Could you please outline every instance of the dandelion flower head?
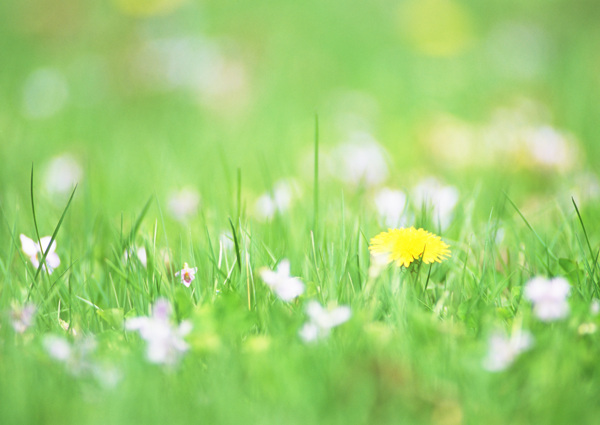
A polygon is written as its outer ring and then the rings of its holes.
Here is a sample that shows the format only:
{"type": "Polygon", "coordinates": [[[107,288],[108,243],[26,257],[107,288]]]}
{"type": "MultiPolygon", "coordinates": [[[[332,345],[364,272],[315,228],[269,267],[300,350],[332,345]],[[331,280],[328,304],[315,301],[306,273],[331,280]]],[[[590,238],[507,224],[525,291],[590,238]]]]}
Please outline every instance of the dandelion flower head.
{"type": "Polygon", "coordinates": [[[369,248],[372,254],[378,256],[382,256],[387,255],[387,263],[395,262],[397,266],[401,266],[408,267],[414,260],[419,259],[426,264],[443,261],[450,256],[449,246],[442,241],[440,237],[428,232],[421,228],[417,229],[410,227],[411,228],[390,229],[386,232],[381,233],[371,239],[369,248]]]}

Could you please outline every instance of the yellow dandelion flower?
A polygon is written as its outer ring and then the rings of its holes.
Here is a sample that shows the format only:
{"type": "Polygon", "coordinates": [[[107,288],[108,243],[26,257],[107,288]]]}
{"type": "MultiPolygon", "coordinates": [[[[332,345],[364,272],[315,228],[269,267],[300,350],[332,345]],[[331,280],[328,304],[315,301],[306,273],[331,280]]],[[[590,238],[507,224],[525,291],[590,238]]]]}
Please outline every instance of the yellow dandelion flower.
{"type": "Polygon", "coordinates": [[[428,232],[421,228],[417,229],[410,227],[411,228],[390,229],[386,232],[381,233],[371,239],[369,249],[373,255],[384,257],[387,255],[387,263],[395,262],[398,267],[402,266],[407,267],[416,259],[420,259],[426,264],[444,261],[450,254],[449,245],[443,242],[440,237],[428,232]]]}

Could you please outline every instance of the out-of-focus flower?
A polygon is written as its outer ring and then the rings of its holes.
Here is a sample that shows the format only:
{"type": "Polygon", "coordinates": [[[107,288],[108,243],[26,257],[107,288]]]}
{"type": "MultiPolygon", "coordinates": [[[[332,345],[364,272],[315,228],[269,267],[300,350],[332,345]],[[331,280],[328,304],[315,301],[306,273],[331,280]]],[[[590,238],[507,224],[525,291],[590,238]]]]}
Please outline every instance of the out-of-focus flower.
{"type": "Polygon", "coordinates": [[[525,298],[533,303],[533,309],[534,313],[540,320],[548,322],[564,318],[569,314],[569,306],[567,299],[570,292],[570,286],[566,279],[559,277],[549,279],[539,276],[532,279],[525,285],[524,294],[525,298]]]}
{"type": "Polygon", "coordinates": [[[254,207],[255,215],[261,220],[269,220],[277,213],[283,213],[289,209],[295,196],[298,192],[297,184],[291,180],[280,180],[274,184],[272,191],[266,193],[260,196],[257,200],[254,207]]]}
{"type": "Polygon", "coordinates": [[[26,79],[23,91],[22,106],[24,115],[30,118],[37,119],[47,118],[59,112],[65,106],[69,94],[69,90],[66,78],[60,71],[52,68],[43,68],[35,71],[26,79]]]}
{"type": "Polygon", "coordinates": [[[220,234],[219,238],[219,242],[221,246],[224,251],[230,251],[234,249],[234,242],[233,238],[230,233],[224,232],[220,234]]]}
{"type": "Polygon", "coordinates": [[[19,333],[23,333],[33,324],[33,320],[36,312],[36,308],[34,304],[27,304],[22,307],[13,307],[11,311],[11,323],[15,332],[19,333]]]}
{"type": "Polygon", "coordinates": [[[306,342],[309,342],[324,338],[328,336],[331,329],[344,323],[350,319],[351,315],[351,309],[347,306],[340,306],[328,311],[317,302],[313,300],[308,303],[306,310],[310,320],[302,327],[299,333],[300,337],[306,342]]]}
{"type": "Polygon", "coordinates": [[[578,328],[578,333],[581,335],[587,335],[595,333],[597,331],[597,327],[596,324],[592,323],[582,323],[578,328]]]}
{"type": "Polygon", "coordinates": [[[54,359],[65,364],[70,372],[75,375],[79,375],[83,373],[93,372],[94,366],[90,359],[90,355],[96,348],[96,340],[92,337],[88,337],[80,339],[76,339],[72,345],[66,338],[53,335],[46,335],[43,340],[42,343],[49,355],[54,359]]]}
{"type": "Polygon", "coordinates": [[[335,176],[344,182],[356,186],[363,184],[367,186],[374,186],[379,184],[386,180],[388,175],[387,153],[370,134],[362,132],[356,132],[351,135],[348,141],[335,148],[330,157],[331,162],[330,166],[335,176]]]}
{"type": "Polygon", "coordinates": [[[399,227],[403,225],[403,215],[406,204],[406,196],[402,191],[389,189],[390,188],[384,188],[377,193],[374,200],[377,211],[383,224],[388,227],[399,227]]]}
{"type": "Polygon", "coordinates": [[[178,192],[174,192],[169,196],[168,205],[168,209],[172,217],[179,221],[184,221],[190,218],[197,213],[200,201],[200,196],[196,190],[192,188],[184,188],[178,192]]]}
{"type": "Polygon", "coordinates": [[[453,216],[453,212],[459,198],[459,190],[452,186],[447,186],[440,183],[435,177],[430,177],[423,180],[414,187],[412,192],[413,200],[413,204],[418,208],[423,207],[430,211],[434,220],[438,221],[442,229],[447,228],[451,221],[453,216]]]}
{"type": "Polygon", "coordinates": [[[283,259],[279,264],[276,271],[269,270],[268,268],[261,268],[260,273],[261,279],[272,289],[279,298],[286,302],[290,301],[304,293],[304,283],[299,278],[290,276],[290,264],[287,259],[283,259]]]}
{"type": "Polygon", "coordinates": [[[490,337],[489,342],[488,354],[483,363],[484,368],[492,372],[496,372],[504,370],[509,367],[520,354],[532,347],[534,341],[532,335],[526,331],[517,331],[509,338],[501,333],[495,333],[490,337]]]}
{"type": "Polygon", "coordinates": [[[387,263],[395,262],[398,267],[402,266],[407,267],[415,260],[420,259],[423,263],[428,264],[435,262],[441,262],[450,256],[449,246],[442,241],[440,237],[433,234],[422,229],[411,228],[390,229],[388,232],[383,232],[379,234],[371,239],[369,249],[372,255],[387,255],[387,263]]]}
{"type": "Polygon", "coordinates": [[[181,278],[181,282],[184,286],[189,287],[191,283],[195,278],[195,274],[197,271],[197,267],[190,268],[188,264],[189,263],[184,263],[183,269],[175,273],[175,276],[180,276],[181,278]]]}
{"type": "Polygon", "coordinates": [[[70,154],[65,154],[55,157],[50,160],[45,170],[44,177],[44,185],[46,190],[49,194],[54,196],[58,195],[63,196],[69,194],[82,178],[83,172],[81,167],[77,160],[70,154]]]}
{"type": "Polygon", "coordinates": [[[600,300],[596,299],[593,299],[590,305],[590,313],[595,316],[599,314],[600,312],[600,300]]]}
{"type": "Polygon", "coordinates": [[[21,234],[20,238],[22,246],[22,251],[29,257],[32,264],[36,269],[38,268],[43,255],[42,251],[46,253],[45,265],[44,267],[50,275],[56,267],[57,268],[60,264],[60,257],[55,253],[56,245],[56,241],[54,241],[50,247],[51,236],[42,237],[39,244],[37,243],[23,234],[21,234]]]}
{"type": "Polygon", "coordinates": [[[144,267],[147,267],[147,253],[145,247],[144,248],[143,246],[138,248],[132,247],[125,251],[124,256],[125,260],[127,261],[135,255],[140,262],[144,267]]]}
{"type": "Polygon", "coordinates": [[[370,258],[370,263],[368,271],[369,278],[373,279],[378,277],[381,273],[388,265],[390,262],[388,261],[389,255],[388,253],[381,253],[377,254],[371,253],[370,258]]]}
{"type": "Polygon", "coordinates": [[[543,167],[561,170],[568,170],[573,165],[576,155],[575,145],[569,140],[569,136],[547,125],[543,125],[524,132],[525,142],[531,156],[534,161],[543,167]]]}
{"type": "Polygon", "coordinates": [[[138,331],[140,335],[147,343],[147,358],[150,362],[160,364],[172,364],[176,363],[183,353],[187,351],[189,347],[184,338],[192,329],[192,324],[188,321],[184,321],[178,326],[172,325],[170,321],[171,307],[168,301],[161,298],[156,301],[153,308],[151,317],[139,317],[127,319],[125,325],[126,329],[132,331],[138,331]]]}

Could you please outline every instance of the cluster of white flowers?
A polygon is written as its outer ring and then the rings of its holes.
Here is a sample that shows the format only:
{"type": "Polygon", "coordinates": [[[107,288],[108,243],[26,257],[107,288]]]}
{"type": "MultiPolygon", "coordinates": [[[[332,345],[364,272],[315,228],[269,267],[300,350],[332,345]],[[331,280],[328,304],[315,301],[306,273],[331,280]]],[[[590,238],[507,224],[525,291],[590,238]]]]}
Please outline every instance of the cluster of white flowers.
{"type": "Polygon", "coordinates": [[[138,331],[140,335],[147,343],[147,357],[150,362],[162,364],[173,364],[177,362],[182,354],[186,352],[189,347],[183,338],[192,331],[192,324],[188,321],[183,321],[177,327],[170,323],[171,307],[168,301],[161,298],[156,301],[153,307],[151,317],[139,317],[127,319],[125,323],[125,329],[132,331],[138,331]]]}
{"type": "Polygon", "coordinates": [[[29,303],[21,307],[13,307],[10,314],[11,318],[11,323],[15,332],[19,333],[23,333],[29,329],[33,324],[34,317],[37,309],[34,304],[29,303]]]}

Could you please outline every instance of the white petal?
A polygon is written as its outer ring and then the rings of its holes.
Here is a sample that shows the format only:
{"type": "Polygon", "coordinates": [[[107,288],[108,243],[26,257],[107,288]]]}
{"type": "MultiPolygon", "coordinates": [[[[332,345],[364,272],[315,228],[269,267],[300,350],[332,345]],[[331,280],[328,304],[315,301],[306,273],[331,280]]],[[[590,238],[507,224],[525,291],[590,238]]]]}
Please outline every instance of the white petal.
{"type": "Polygon", "coordinates": [[[304,293],[304,284],[300,279],[296,278],[289,278],[278,284],[276,286],[274,289],[277,295],[284,301],[290,301],[304,293]]]}
{"type": "Polygon", "coordinates": [[[329,327],[334,327],[342,324],[349,320],[351,316],[351,309],[347,306],[340,306],[333,310],[329,314],[329,327]]]}
{"type": "Polygon", "coordinates": [[[40,239],[40,244],[44,251],[44,254],[47,250],[49,254],[54,252],[56,248],[56,240],[53,241],[51,246],[49,247],[50,242],[52,238],[51,236],[45,236],[40,239]]]}
{"type": "Polygon", "coordinates": [[[262,268],[259,272],[262,280],[268,285],[272,287],[273,286],[277,283],[278,279],[278,274],[272,271],[267,268],[262,268]]]}
{"type": "Polygon", "coordinates": [[[299,332],[299,337],[306,342],[310,342],[314,341],[318,338],[319,334],[319,329],[315,324],[311,323],[306,323],[301,329],[299,332]]]}
{"type": "Polygon", "coordinates": [[[52,252],[48,254],[45,261],[47,265],[50,269],[54,269],[58,267],[60,264],[60,260],[59,256],[56,253],[52,252]]]}
{"type": "Polygon", "coordinates": [[[21,242],[22,246],[22,250],[27,256],[31,257],[35,257],[35,255],[39,252],[39,248],[38,244],[34,242],[34,241],[23,234],[21,234],[20,237],[21,242]]]}
{"type": "Polygon", "coordinates": [[[282,277],[289,277],[290,275],[290,264],[289,260],[285,259],[282,259],[277,268],[277,274],[281,276],[282,277]]]}

